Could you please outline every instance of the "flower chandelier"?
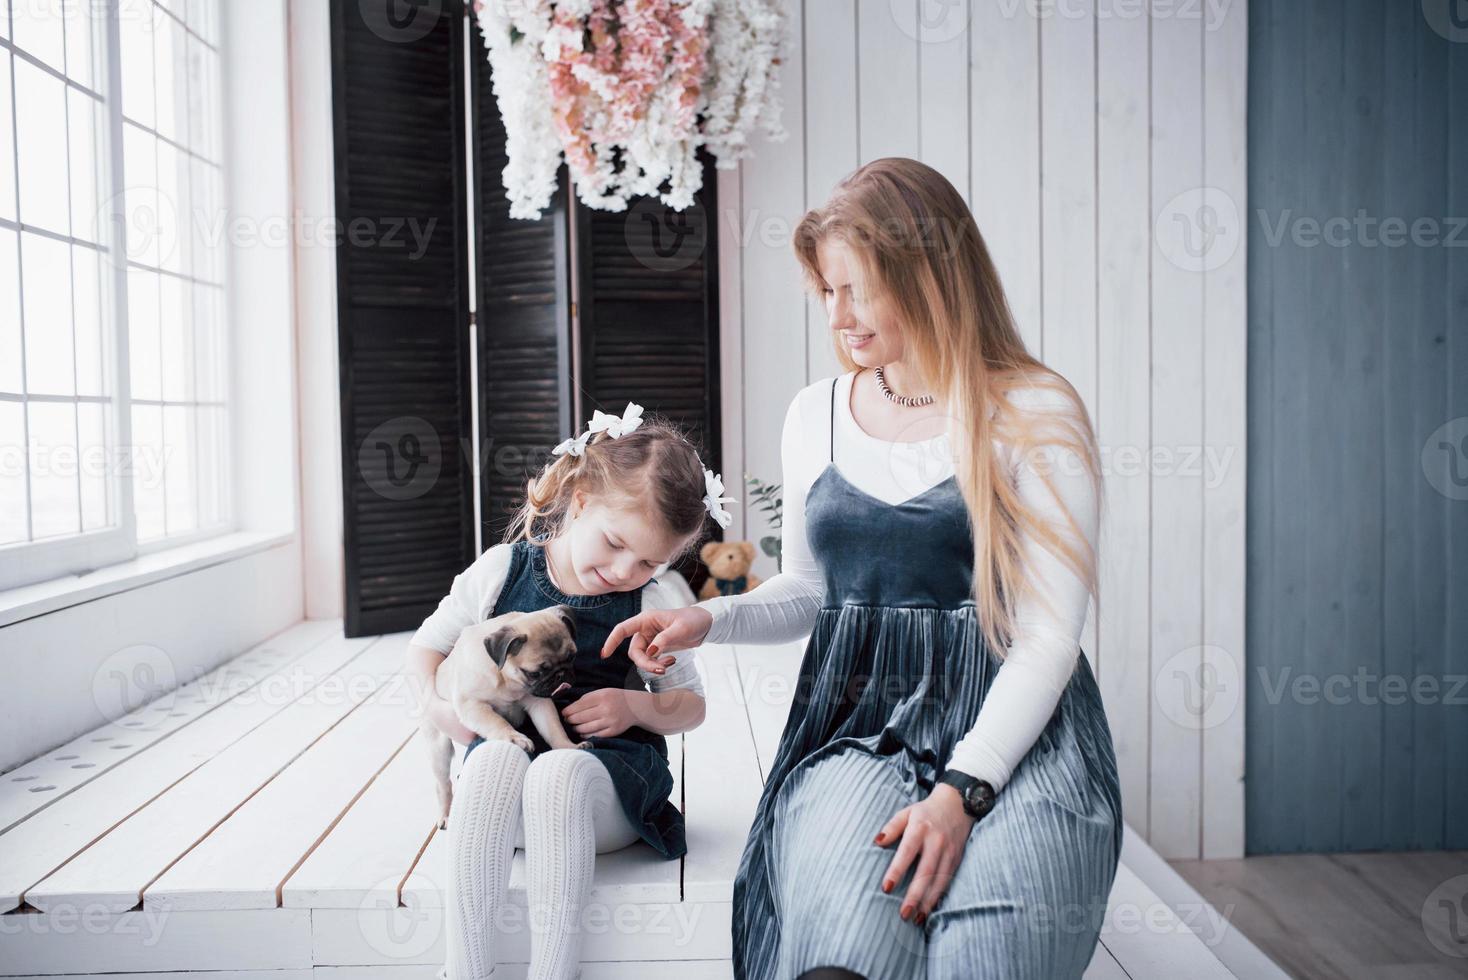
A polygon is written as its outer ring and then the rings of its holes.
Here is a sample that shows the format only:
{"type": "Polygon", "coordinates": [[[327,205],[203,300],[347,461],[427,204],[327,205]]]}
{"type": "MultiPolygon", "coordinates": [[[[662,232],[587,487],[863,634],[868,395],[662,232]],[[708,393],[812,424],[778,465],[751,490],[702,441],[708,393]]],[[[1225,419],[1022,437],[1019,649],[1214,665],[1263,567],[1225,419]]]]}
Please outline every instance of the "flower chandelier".
{"type": "Polygon", "coordinates": [[[508,163],[501,174],[513,218],[537,219],[555,194],[559,164],[564,156],[581,203],[599,210],[624,211],[633,197],[656,196],[675,211],[687,208],[703,184],[696,149],[707,145],[718,169],[733,169],[750,151],[748,137],[759,127],[770,142],[784,140],[777,70],[785,38],[780,0],[476,0],[474,6],[485,38],[494,94],[505,126],[508,163]]]}

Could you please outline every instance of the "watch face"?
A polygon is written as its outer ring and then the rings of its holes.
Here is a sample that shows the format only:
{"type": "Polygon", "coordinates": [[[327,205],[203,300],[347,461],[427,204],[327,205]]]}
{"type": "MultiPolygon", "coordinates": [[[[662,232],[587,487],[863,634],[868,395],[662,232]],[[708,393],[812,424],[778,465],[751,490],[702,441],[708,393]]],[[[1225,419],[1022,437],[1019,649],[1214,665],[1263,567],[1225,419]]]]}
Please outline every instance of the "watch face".
{"type": "Polygon", "coordinates": [[[987,783],[980,781],[972,785],[965,794],[965,801],[968,809],[972,814],[983,815],[991,809],[994,801],[992,790],[987,783]]]}

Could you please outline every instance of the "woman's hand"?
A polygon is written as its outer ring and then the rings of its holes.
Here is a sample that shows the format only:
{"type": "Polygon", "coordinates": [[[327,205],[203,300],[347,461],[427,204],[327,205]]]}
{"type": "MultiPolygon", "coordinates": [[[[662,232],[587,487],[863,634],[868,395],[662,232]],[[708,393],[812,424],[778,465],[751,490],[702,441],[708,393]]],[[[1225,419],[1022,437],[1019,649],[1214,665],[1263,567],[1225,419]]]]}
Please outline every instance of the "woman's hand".
{"type": "Polygon", "coordinates": [[[623,638],[631,636],[629,655],[634,664],[650,672],[661,674],[677,661],[669,655],[659,659],[658,655],[691,648],[700,645],[712,626],[713,616],[707,609],[696,605],[672,609],[657,609],[647,610],[616,625],[604,643],[601,653],[602,658],[610,657],[623,638]]]}
{"type": "Polygon", "coordinates": [[[975,820],[963,808],[961,796],[956,788],[946,783],[937,783],[928,798],[900,810],[878,833],[874,842],[884,847],[900,838],[901,842],[883,878],[882,892],[890,892],[903,877],[916,858],[918,864],[900,910],[900,915],[905,921],[915,911],[914,924],[921,925],[945,893],[960,862],[975,820]]]}
{"type": "Polygon", "coordinates": [[[638,722],[629,694],[646,693],[614,688],[603,688],[589,692],[567,706],[562,712],[563,721],[571,727],[573,735],[582,740],[590,736],[610,737],[620,734],[638,722]]]}

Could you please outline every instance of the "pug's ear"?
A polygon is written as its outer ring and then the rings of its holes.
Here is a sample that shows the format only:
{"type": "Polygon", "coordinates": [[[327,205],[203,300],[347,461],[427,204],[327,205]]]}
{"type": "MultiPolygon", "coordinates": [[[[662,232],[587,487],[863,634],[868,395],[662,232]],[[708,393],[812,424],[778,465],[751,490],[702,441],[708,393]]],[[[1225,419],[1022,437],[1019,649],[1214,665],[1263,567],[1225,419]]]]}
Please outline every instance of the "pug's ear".
{"type": "Polygon", "coordinates": [[[555,607],[571,638],[574,644],[577,634],[574,608],[565,604],[561,604],[555,607]]]}
{"type": "Polygon", "coordinates": [[[501,627],[485,638],[484,643],[486,651],[493,660],[497,667],[503,668],[508,657],[515,654],[528,638],[509,624],[501,627]]]}

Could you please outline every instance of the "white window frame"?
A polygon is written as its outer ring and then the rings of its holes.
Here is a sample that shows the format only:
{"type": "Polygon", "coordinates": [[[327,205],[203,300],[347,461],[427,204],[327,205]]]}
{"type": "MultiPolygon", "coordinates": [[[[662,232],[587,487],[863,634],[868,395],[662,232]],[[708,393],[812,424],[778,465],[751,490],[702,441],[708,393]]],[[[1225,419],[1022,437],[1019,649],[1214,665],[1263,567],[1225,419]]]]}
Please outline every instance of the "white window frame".
{"type": "MultiPolygon", "coordinates": [[[[100,290],[98,307],[104,326],[104,344],[111,339],[111,357],[106,360],[110,398],[24,396],[6,401],[51,401],[112,403],[107,435],[111,449],[106,474],[109,497],[117,508],[115,526],[46,540],[20,542],[0,547],[0,592],[69,576],[80,576],[144,556],[233,534],[239,529],[238,511],[229,503],[225,523],[138,544],[131,466],[113,465],[121,448],[132,446],[128,305],[128,267],[121,74],[120,0],[105,0],[105,15],[94,25],[99,86],[105,121],[97,156],[107,168],[101,183],[110,204],[108,228],[97,230],[101,268],[111,271],[112,288],[100,290]]],[[[11,56],[12,127],[17,123],[14,60],[21,59],[72,86],[79,84],[15,46],[13,35],[0,41],[11,56]]],[[[73,237],[0,219],[2,227],[73,243],[73,237]]],[[[230,279],[225,273],[225,350],[232,351],[230,279]]],[[[221,59],[226,51],[223,3],[216,28],[221,59]]],[[[232,438],[225,485],[231,488],[236,477],[232,438]]],[[[21,208],[19,142],[15,139],[17,208],[21,208]]],[[[228,166],[228,147],[222,147],[221,167],[228,166]]],[[[226,198],[219,204],[228,208],[228,179],[222,182],[226,198]]],[[[9,6],[0,1],[0,15],[9,16],[9,6]]],[[[23,428],[27,458],[30,452],[28,431],[23,428]]],[[[233,400],[226,395],[226,412],[233,412],[233,400]]],[[[27,485],[27,524],[31,520],[27,485]]],[[[21,328],[22,361],[24,357],[24,332],[21,328]]],[[[225,111],[222,97],[217,111],[225,111]]]]}

